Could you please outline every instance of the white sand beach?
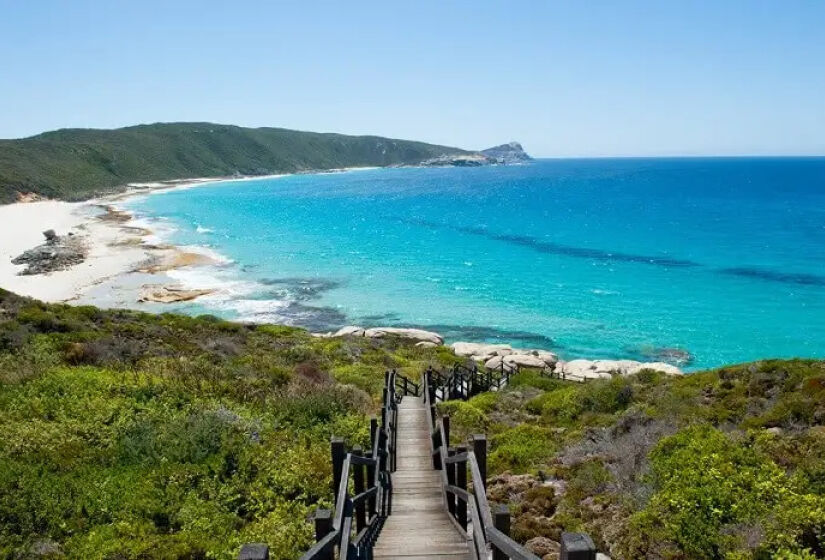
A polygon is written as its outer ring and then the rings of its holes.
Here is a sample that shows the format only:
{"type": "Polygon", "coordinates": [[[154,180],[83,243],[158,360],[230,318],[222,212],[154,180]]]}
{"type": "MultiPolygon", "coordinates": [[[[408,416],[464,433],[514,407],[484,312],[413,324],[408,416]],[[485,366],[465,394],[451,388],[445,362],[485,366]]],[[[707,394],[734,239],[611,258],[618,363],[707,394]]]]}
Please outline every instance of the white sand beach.
{"type": "Polygon", "coordinates": [[[0,287],[24,295],[51,302],[67,301],[73,298],[84,289],[114,275],[133,269],[150,257],[150,252],[140,246],[140,239],[136,232],[123,228],[123,224],[101,218],[102,209],[90,203],[70,203],[52,200],[0,206],[0,287]],[[29,275],[19,275],[26,265],[12,265],[11,260],[25,251],[45,242],[43,232],[51,228],[59,235],[66,235],[71,232],[87,247],[88,253],[85,261],[69,268],[45,274],[29,275]]]}
{"type": "MultiPolygon", "coordinates": [[[[155,182],[132,183],[122,192],[80,203],[46,200],[0,205],[0,288],[48,302],[66,302],[76,300],[82,303],[94,303],[130,306],[146,297],[146,285],[154,286],[157,293],[168,294],[170,290],[185,302],[201,287],[190,287],[189,293],[176,291],[180,289],[165,273],[178,268],[215,265],[220,262],[207,250],[158,245],[149,230],[134,221],[130,214],[117,209],[117,203],[131,197],[145,195],[161,191],[192,188],[208,184],[266,179],[287,176],[279,174],[265,176],[207,177],[155,182]],[[86,248],[87,252],[84,262],[65,269],[44,274],[20,275],[27,266],[12,264],[12,260],[23,252],[45,243],[45,230],[54,230],[58,236],[74,235],[86,248]],[[115,277],[123,277],[123,282],[114,282],[129,293],[112,302],[90,289],[98,285],[109,286],[115,277]]],[[[365,167],[327,170],[318,173],[332,173],[371,169],[365,167]]],[[[204,295],[215,290],[201,290],[204,295]]]]}

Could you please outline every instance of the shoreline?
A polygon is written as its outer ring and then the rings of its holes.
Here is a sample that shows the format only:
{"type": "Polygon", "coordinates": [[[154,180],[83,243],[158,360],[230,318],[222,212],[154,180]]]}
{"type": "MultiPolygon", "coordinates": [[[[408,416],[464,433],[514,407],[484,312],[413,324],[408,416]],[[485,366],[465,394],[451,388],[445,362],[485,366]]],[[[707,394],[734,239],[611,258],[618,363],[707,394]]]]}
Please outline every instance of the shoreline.
{"type": "MultiPolygon", "coordinates": [[[[265,176],[200,178],[128,184],[124,191],[80,202],[36,200],[0,206],[0,222],[15,234],[0,236],[0,287],[21,295],[52,303],[68,303],[106,308],[125,308],[159,313],[186,311],[177,304],[197,303],[201,297],[205,303],[232,299],[233,293],[219,279],[221,267],[233,262],[205,246],[184,246],[168,243],[154,225],[118,204],[137,197],[216,184],[286,177],[293,174],[274,174],[265,176]],[[36,275],[18,275],[26,266],[12,264],[11,259],[43,243],[45,230],[53,230],[60,236],[71,235],[87,247],[85,261],[65,269],[36,275]]],[[[453,343],[454,354],[497,368],[511,361],[521,365],[551,367],[558,361],[559,368],[566,363],[545,349],[521,349],[478,341],[453,343]],[[544,354],[551,354],[553,362],[545,365],[537,363],[544,354]],[[472,346],[473,352],[458,352],[455,344],[472,346]]],[[[580,379],[607,375],[606,367],[628,370],[642,363],[629,360],[572,360],[567,375],[580,379]]],[[[393,326],[372,328],[381,331],[413,331],[426,334],[421,341],[430,343],[437,338],[444,344],[443,337],[437,333],[393,326]]],[[[658,362],[652,364],[662,371],[673,374],[681,372],[675,366],[658,362]]],[[[318,175],[374,169],[373,167],[321,171],[318,175]]],[[[336,336],[331,332],[314,336],[336,336]]]]}
{"type": "MultiPolygon", "coordinates": [[[[125,286],[134,283],[128,275],[141,275],[145,283],[179,290],[178,282],[166,273],[179,268],[220,265],[227,261],[205,247],[182,247],[157,240],[156,232],[118,204],[136,197],[223,183],[271,179],[303,174],[328,174],[378,169],[375,167],[355,167],[286,174],[274,174],[255,176],[233,176],[201,177],[161,181],[128,183],[122,190],[80,202],[69,202],[22,195],[22,201],[0,206],[0,223],[9,233],[0,236],[0,288],[50,303],[82,302],[94,304],[97,297],[87,295],[97,286],[121,277],[125,286]],[[65,269],[37,275],[18,275],[26,266],[12,264],[10,260],[45,242],[44,232],[54,229],[58,235],[74,234],[85,246],[88,254],[83,262],[65,269]]],[[[129,307],[147,308],[143,303],[142,286],[131,286],[137,294],[129,307]]],[[[183,293],[180,301],[192,301],[191,293],[183,293]]],[[[201,290],[200,295],[207,295],[215,290],[201,290]]],[[[194,292],[198,287],[188,287],[194,292]]]]}

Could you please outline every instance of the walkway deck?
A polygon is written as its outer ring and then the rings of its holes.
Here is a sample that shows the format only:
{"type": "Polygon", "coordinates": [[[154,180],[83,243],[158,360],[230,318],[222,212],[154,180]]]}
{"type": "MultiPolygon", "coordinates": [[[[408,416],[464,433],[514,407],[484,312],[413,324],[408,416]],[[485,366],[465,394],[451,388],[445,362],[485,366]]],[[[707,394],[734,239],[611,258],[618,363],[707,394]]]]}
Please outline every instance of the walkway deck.
{"type": "Polygon", "coordinates": [[[392,513],[386,521],[373,551],[375,559],[426,560],[464,560],[470,557],[468,545],[451,521],[444,509],[440,486],[439,472],[432,469],[426,411],[420,398],[405,396],[399,406],[397,444],[397,470],[392,474],[393,490],[392,513]]]}

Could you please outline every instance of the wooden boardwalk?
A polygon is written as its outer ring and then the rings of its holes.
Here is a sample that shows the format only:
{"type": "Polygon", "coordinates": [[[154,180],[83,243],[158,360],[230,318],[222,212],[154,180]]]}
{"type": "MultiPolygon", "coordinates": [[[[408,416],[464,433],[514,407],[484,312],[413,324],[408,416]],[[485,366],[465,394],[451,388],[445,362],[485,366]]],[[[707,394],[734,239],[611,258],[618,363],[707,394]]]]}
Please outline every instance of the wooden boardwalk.
{"type": "Polygon", "coordinates": [[[420,397],[405,396],[399,406],[398,415],[397,450],[397,470],[392,474],[393,492],[392,514],[388,517],[373,550],[374,558],[410,560],[464,560],[470,557],[467,543],[446,513],[441,491],[440,474],[432,466],[426,411],[420,397]]]}

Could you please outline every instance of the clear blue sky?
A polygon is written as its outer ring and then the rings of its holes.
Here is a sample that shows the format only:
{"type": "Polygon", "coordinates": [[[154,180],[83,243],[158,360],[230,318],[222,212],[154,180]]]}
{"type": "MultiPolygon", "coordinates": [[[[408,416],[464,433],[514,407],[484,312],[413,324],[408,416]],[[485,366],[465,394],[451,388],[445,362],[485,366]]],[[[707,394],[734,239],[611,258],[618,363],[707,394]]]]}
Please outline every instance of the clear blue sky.
{"type": "Polygon", "coordinates": [[[202,120],[251,126],[279,126],[306,130],[379,134],[479,149],[516,138],[537,156],[797,154],[825,154],[825,1],[719,1],[423,2],[337,2],[83,1],[0,0],[0,138],[21,137],[60,127],[114,127],[145,122],[202,120]]]}

